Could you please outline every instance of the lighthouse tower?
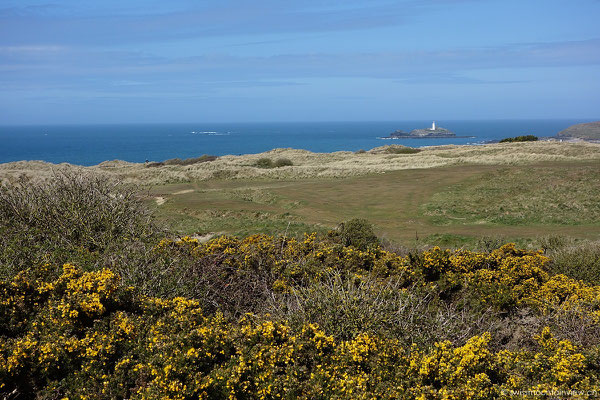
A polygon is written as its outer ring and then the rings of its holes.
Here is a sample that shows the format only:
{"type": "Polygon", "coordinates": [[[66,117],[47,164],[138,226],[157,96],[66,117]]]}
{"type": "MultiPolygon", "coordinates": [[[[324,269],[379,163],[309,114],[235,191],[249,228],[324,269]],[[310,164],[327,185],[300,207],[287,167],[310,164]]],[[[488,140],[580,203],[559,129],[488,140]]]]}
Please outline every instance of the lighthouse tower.
{"type": "Polygon", "coordinates": [[[434,122],[433,120],[432,127],[429,129],[432,131],[436,130],[435,120],[434,122]]]}

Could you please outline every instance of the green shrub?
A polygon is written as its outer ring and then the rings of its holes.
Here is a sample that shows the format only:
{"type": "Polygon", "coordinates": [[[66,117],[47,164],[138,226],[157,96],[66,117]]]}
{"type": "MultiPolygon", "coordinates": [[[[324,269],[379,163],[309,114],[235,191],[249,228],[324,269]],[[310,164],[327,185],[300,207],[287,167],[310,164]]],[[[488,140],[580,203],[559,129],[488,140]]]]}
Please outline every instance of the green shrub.
{"type": "Polygon", "coordinates": [[[190,165],[207,162],[215,161],[219,157],[210,155],[201,155],[203,156],[193,158],[181,159],[178,158],[170,159],[160,162],[149,162],[144,165],[148,168],[151,167],[158,167],[168,165],[176,165],[185,166],[190,165]]]}
{"type": "Polygon", "coordinates": [[[255,167],[268,169],[272,168],[276,168],[288,166],[292,166],[294,164],[293,163],[290,159],[286,158],[278,158],[277,160],[273,161],[272,159],[268,158],[260,158],[253,164],[255,167]]]}
{"type": "Polygon", "coordinates": [[[370,248],[379,246],[380,242],[374,232],[372,224],[365,219],[355,218],[338,225],[337,230],[332,232],[332,235],[337,238],[343,246],[352,246],[361,250],[366,250],[370,248]]]}
{"type": "Polygon", "coordinates": [[[274,168],[275,165],[274,165],[273,161],[269,158],[259,158],[254,164],[255,167],[262,168],[274,168]]]}
{"type": "Polygon", "coordinates": [[[501,139],[500,142],[501,143],[522,142],[533,141],[537,141],[538,139],[539,138],[533,135],[523,135],[525,136],[520,136],[501,139]]]}
{"type": "Polygon", "coordinates": [[[274,167],[276,168],[288,166],[293,166],[293,162],[290,159],[286,158],[278,158],[274,163],[274,167]]]}
{"type": "Polygon", "coordinates": [[[421,149],[404,146],[390,146],[386,148],[386,152],[390,154],[415,154],[421,152],[421,149]]]}

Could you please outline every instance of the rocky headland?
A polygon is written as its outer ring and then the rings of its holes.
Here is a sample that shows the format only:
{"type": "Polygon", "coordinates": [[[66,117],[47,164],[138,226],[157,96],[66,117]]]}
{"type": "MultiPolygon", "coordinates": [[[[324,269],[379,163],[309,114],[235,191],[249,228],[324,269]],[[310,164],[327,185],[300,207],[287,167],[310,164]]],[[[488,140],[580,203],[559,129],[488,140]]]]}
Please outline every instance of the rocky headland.
{"type": "Polygon", "coordinates": [[[583,123],[573,125],[562,131],[557,134],[558,138],[575,138],[589,140],[600,140],[600,121],[595,121],[597,122],[583,123]]]}

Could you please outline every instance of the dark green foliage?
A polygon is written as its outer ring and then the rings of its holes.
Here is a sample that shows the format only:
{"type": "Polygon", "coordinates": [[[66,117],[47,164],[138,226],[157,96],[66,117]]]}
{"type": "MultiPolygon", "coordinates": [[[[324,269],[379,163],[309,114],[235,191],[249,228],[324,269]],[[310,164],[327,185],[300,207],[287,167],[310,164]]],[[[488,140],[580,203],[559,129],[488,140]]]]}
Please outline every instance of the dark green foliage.
{"type": "Polygon", "coordinates": [[[415,154],[421,152],[421,150],[422,149],[403,146],[389,146],[386,150],[387,153],[394,154],[415,154]]]}
{"type": "Polygon", "coordinates": [[[333,235],[339,239],[340,243],[346,246],[352,246],[361,250],[366,250],[373,247],[379,246],[380,242],[374,232],[372,224],[364,219],[356,218],[339,224],[337,231],[334,231],[333,235]]]}
{"type": "Polygon", "coordinates": [[[279,158],[274,162],[274,166],[277,168],[287,166],[292,166],[293,164],[293,163],[290,159],[286,158],[279,158]]]}
{"type": "Polygon", "coordinates": [[[180,158],[169,159],[162,162],[150,162],[145,164],[146,167],[158,167],[168,165],[176,165],[185,166],[190,165],[207,162],[215,161],[219,157],[210,155],[204,155],[195,158],[179,159],[180,158]]]}
{"type": "Polygon", "coordinates": [[[537,141],[538,139],[539,138],[533,135],[523,135],[525,136],[520,136],[508,138],[503,138],[505,139],[500,140],[500,143],[524,142],[533,141],[537,141]]]}
{"type": "Polygon", "coordinates": [[[274,167],[274,163],[273,162],[270,158],[259,158],[254,164],[255,167],[262,168],[272,168],[274,167]]]}
{"type": "Polygon", "coordinates": [[[280,158],[274,161],[272,159],[268,158],[259,158],[254,164],[255,167],[268,169],[273,168],[277,168],[287,166],[291,166],[293,165],[292,161],[287,158],[280,158]]]}

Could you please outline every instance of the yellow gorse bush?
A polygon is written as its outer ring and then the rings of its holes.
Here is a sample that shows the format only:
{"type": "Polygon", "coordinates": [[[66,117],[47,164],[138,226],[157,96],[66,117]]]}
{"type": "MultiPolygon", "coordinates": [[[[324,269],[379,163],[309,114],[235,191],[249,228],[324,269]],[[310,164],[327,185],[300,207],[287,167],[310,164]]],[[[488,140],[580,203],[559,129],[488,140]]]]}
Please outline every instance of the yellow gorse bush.
{"type": "MultiPolygon", "coordinates": [[[[249,314],[237,321],[226,320],[221,314],[205,315],[198,301],[180,297],[169,299],[142,296],[121,284],[119,276],[107,269],[86,273],[67,263],[57,278],[48,273],[49,266],[29,269],[0,284],[0,393],[42,398],[221,399],[265,399],[288,398],[313,399],[472,399],[519,398],[520,391],[597,390],[600,385],[599,348],[582,348],[569,341],[555,338],[549,328],[542,329],[536,337],[536,349],[492,350],[490,333],[473,336],[460,346],[444,340],[429,346],[405,346],[397,340],[364,332],[348,340],[336,340],[308,321],[300,330],[293,330],[287,322],[249,314]]],[[[355,276],[376,270],[382,276],[404,277],[406,283],[422,288],[447,285],[473,291],[479,299],[500,308],[510,304],[528,304],[544,313],[551,309],[573,310],[597,317],[600,302],[599,289],[559,275],[550,278],[546,269],[547,258],[540,253],[519,251],[510,244],[489,254],[431,249],[415,262],[380,249],[364,251],[337,246],[308,236],[302,241],[257,235],[241,240],[224,236],[204,244],[189,238],[162,241],[153,251],[186,251],[197,257],[217,257],[231,268],[270,270],[277,278],[278,285],[289,287],[319,278],[327,269],[344,268],[355,276]]]]}

